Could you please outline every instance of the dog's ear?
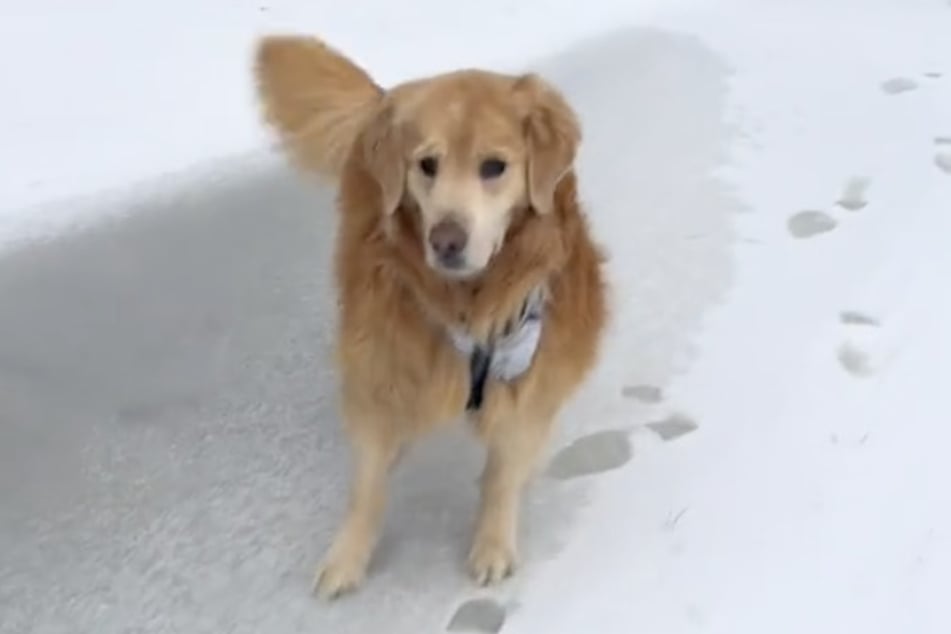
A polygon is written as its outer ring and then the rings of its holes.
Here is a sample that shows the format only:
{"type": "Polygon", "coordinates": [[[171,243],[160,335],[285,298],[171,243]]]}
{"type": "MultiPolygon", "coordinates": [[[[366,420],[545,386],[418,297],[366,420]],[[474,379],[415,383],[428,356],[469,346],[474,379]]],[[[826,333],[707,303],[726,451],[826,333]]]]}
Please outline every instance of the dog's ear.
{"type": "Polygon", "coordinates": [[[383,93],[367,73],[351,61],[316,38],[293,36],[271,36],[260,40],[255,57],[255,70],[258,92],[265,118],[278,132],[284,147],[293,159],[303,167],[333,178],[338,176],[359,134],[377,108],[383,93]]]}
{"type": "Polygon", "coordinates": [[[556,187],[571,168],[581,139],[581,128],[575,113],[557,89],[537,75],[528,73],[515,81],[515,92],[523,110],[523,118],[528,150],[528,191],[532,206],[539,213],[544,214],[550,212],[553,206],[556,187]]]}
{"type": "Polygon", "coordinates": [[[399,206],[404,193],[406,173],[406,162],[403,153],[403,129],[395,120],[394,107],[391,103],[382,103],[362,134],[362,146],[363,162],[368,171],[378,183],[380,190],[380,205],[385,215],[393,214],[399,206]]]}

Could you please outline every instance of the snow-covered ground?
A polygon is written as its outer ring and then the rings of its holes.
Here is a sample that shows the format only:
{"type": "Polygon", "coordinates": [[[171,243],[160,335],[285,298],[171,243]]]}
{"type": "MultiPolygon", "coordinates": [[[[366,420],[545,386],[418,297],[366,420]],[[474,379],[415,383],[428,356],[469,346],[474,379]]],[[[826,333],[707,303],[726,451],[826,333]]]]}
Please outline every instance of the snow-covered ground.
{"type": "Polygon", "coordinates": [[[37,1],[0,4],[0,249],[0,486],[0,632],[359,632],[502,631],[506,634],[851,633],[948,634],[951,579],[951,366],[951,4],[946,0],[825,0],[609,1],[353,3],[312,1],[85,2],[37,1]],[[562,86],[583,117],[587,137],[578,167],[595,230],[610,252],[615,306],[612,338],[597,374],[565,413],[550,463],[528,501],[524,567],[516,580],[488,592],[471,589],[460,571],[479,456],[460,433],[432,439],[404,466],[379,563],[361,594],[329,607],[307,597],[309,575],[341,509],[346,464],[334,410],[328,352],[330,195],[287,174],[270,154],[254,108],[247,61],[254,35],[277,30],[319,33],[362,62],[384,83],[464,65],[538,69],[562,86]]]}

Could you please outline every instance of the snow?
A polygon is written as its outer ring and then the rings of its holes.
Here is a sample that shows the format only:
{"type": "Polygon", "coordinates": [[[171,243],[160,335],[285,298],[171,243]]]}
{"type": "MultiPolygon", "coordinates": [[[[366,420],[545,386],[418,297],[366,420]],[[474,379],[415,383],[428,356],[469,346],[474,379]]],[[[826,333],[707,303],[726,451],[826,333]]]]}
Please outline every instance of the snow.
{"type": "Polygon", "coordinates": [[[92,195],[128,193],[149,184],[160,174],[166,183],[218,174],[226,165],[228,173],[258,166],[255,159],[268,138],[259,124],[249,71],[251,49],[258,35],[275,32],[318,33],[372,70],[384,86],[422,74],[476,64],[516,68],[573,38],[596,34],[622,17],[630,19],[650,10],[649,2],[606,4],[603,11],[580,14],[571,0],[545,2],[545,22],[537,22],[537,5],[523,2],[447,3],[336,2],[325,0],[204,0],[195,3],[104,0],[71,3],[60,0],[38,0],[19,3],[5,0],[2,6],[0,75],[4,78],[4,102],[0,113],[0,244],[20,237],[46,234],[76,217],[60,218],[59,202],[92,195]]]}
{"type": "MultiPolygon", "coordinates": [[[[950,324],[951,228],[951,174],[942,166],[951,131],[951,7],[944,0],[644,2],[549,2],[413,3],[245,2],[72,4],[40,0],[3,8],[0,35],[4,100],[0,128],[0,247],[135,209],[125,199],[162,200],[190,182],[211,191],[254,180],[269,158],[248,82],[247,58],[254,35],[277,30],[316,31],[363,63],[384,83],[466,64],[518,69],[532,64],[563,87],[581,114],[587,137],[578,168],[596,232],[610,251],[615,310],[610,343],[596,375],[567,411],[552,453],[594,437],[632,450],[589,459],[594,475],[539,479],[525,529],[526,566],[515,581],[492,593],[466,590],[432,614],[457,576],[456,550],[441,551],[424,565],[412,579],[378,573],[356,601],[315,617],[294,598],[247,589],[272,601],[268,631],[319,631],[329,623],[370,623],[375,610],[391,632],[414,632],[449,619],[463,600],[491,597],[505,608],[504,634],[843,632],[941,634],[951,631],[945,596],[951,580],[951,465],[944,455],[951,439],[950,324]],[[789,220],[801,211],[816,211],[826,231],[792,236],[789,220]],[[666,441],[649,426],[674,415],[698,427],[666,441]]],[[[168,618],[200,632],[228,601],[215,597],[168,618]]],[[[401,500],[405,506],[454,492],[413,467],[424,487],[401,500]]],[[[303,504],[284,506],[269,530],[291,530],[303,521],[303,504]]],[[[341,497],[342,473],[320,472],[322,496],[341,497]]],[[[398,542],[381,566],[405,567],[398,542]]],[[[202,576],[172,557],[178,575],[202,576]]],[[[413,520],[415,511],[404,509],[390,525],[413,520]]],[[[252,505],[246,512],[271,517],[272,509],[252,505]]],[[[274,487],[295,484],[280,470],[274,487]]],[[[416,519],[413,531],[441,530],[416,519]]],[[[415,539],[445,545],[442,534],[415,539]]],[[[259,575],[288,573],[258,565],[259,575]]],[[[0,340],[0,395],[5,374],[0,340]]]]}

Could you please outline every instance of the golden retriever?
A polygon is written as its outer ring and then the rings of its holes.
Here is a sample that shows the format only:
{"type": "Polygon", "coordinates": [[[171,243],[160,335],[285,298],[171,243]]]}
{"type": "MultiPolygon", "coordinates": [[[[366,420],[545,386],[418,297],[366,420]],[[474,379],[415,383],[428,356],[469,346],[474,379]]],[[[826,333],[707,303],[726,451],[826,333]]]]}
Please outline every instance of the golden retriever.
{"type": "Polygon", "coordinates": [[[510,576],[516,563],[516,540],[520,496],[539,459],[557,412],[595,363],[607,315],[601,252],[593,241],[578,201],[573,163],[582,133],[576,116],[559,92],[536,74],[512,76],[477,70],[461,70],[382,89],[360,67],[315,38],[271,35],[259,42],[254,69],[265,118],[277,131],[287,153],[300,168],[329,177],[339,187],[335,269],[340,311],[338,343],[342,414],[355,457],[348,511],[315,580],[316,591],[329,598],[357,588],[364,577],[381,528],[388,476],[403,448],[421,433],[466,415],[487,448],[480,502],[468,563],[473,578],[484,586],[510,576]]]}

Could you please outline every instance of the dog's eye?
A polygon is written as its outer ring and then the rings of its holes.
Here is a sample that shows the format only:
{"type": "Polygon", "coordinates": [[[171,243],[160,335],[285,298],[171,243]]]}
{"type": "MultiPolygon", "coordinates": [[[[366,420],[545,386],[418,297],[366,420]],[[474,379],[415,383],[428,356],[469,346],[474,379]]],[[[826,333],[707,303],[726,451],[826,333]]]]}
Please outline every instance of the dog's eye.
{"type": "Polygon", "coordinates": [[[434,157],[425,157],[420,159],[418,164],[421,171],[428,177],[434,177],[438,171],[438,160],[434,157]]]}
{"type": "Polygon", "coordinates": [[[495,178],[503,174],[507,166],[505,162],[499,159],[487,159],[480,164],[480,176],[484,179],[490,179],[495,178]]]}

